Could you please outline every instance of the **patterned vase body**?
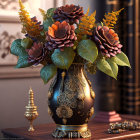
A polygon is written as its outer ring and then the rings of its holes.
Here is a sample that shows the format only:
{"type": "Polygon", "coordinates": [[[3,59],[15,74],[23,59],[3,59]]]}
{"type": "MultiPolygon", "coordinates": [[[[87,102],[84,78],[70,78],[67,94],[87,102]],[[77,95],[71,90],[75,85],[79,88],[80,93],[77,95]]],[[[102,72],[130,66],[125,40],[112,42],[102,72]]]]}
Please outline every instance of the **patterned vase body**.
{"type": "Polygon", "coordinates": [[[51,116],[56,124],[56,129],[52,134],[54,137],[59,138],[78,138],[83,137],[81,138],[86,138],[91,136],[91,133],[87,126],[87,124],[91,116],[93,115],[94,111],[93,105],[94,105],[95,94],[92,89],[90,82],[86,77],[84,71],[84,66],[82,65],[75,65],[73,64],[69,69],[68,71],[64,70],[58,69],[57,75],[50,87],[48,95],[48,112],[51,116]]]}

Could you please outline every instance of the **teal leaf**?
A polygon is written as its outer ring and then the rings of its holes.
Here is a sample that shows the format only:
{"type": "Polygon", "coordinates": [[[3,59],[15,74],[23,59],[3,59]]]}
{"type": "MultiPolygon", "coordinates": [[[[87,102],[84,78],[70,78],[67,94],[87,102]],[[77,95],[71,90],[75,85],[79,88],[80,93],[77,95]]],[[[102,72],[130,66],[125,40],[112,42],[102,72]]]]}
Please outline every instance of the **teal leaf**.
{"type": "Polygon", "coordinates": [[[64,48],[64,51],[60,51],[60,49],[55,49],[54,53],[52,54],[51,58],[54,64],[59,68],[64,69],[68,69],[72,63],[74,59],[75,55],[75,53],[72,48],[64,48]]]}
{"type": "Polygon", "coordinates": [[[18,40],[13,41],[13,43],[12,43],[10,51],[11,51],[11,54],[13,54],[17,56],[27,55],[27,53],[23,47],[21,45],[21,39],[16,39],[18,40]]]}
{"type": "Polygon", "coordinates": [[[95,43],[93,41],[89,40],[83,40],[78,44],[77,49],[77,51],[80,56],[86,60],[92,63],[95,61],[98,55],[98,50],[95,43]]]}
{"type": "Polygon", "coordinates": [[[44,30],[47,31],[48,31],[49,26],[51,26],[54,22],[52,18],[47,18],[43,23],[44,30]]]}
{"type": "Polygon", "coordinates": [[[28,55],[24,55],[26,56],[20,56],[17,63],[16,68],[23,68],[28,67],[32,65],[32,63],[29,63],[28,59],[28,55]]]}
{"type": "Polygon", "coordinates": [[[49,26],[51,26],[54,22],[53,18],[54,12],[56,9],[57,8],[51,8],[47,10],[46,18],[44,19],[46,19],[43,23],[44,30],[47,31],[48,31],[49,26]]]}
{"type": "Polygon", "coordinates": [[[112,60],[113,61],[119,65],[122,66],[127,66],[131,68],[131,66],[127,56],[122,52],[121,53],[116,55],[116,56],[111,58],[112,60]]]}
{"type": "Polygon", "coordinates": [[[115,77],[115,79],[117,79],[118,71],[118,66],[115,62],[108,58],[107,61],[111,67],[113,73],[115,77]]]}
{"type": "Polygon", "coordinates": [[[47,10],[47,17],[53,17],[54,13],[54,11],[57,9],[55,8],[51,8],[47,10]]]}
{"type": "Polygon", "coordinates": [[[43,78],[44,84],[48,83],[49,80],[54,77],[54,74],[55,76],[57,72],[57,68],[54,64],[50,64],[48,65],[43,67],[40,72],[40,73],[42,80],[43,78]]]}
{"type": "Polygon", "coordinates": [[[97,62],[97,68],[101,71],[110,76],[116,79],[116,77],[113,72],[112,68],[109,63],[104,59],[106,58],[101,58],[103,59],[98,59],[97,62]]]}

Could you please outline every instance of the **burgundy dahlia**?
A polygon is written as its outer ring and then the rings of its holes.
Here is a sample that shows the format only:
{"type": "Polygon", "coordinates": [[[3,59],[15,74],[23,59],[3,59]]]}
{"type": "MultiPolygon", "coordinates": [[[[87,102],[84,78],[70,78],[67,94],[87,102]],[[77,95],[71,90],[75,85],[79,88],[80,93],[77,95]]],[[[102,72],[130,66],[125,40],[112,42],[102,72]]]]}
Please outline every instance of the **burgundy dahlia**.
{"type": "Polygon", "coordinates": [[[97,26],[94,31],[93,34],[92,38],[96,44],[103,55],[109,58],[112,57],[113,57],[117,54],[121,53],[121,50],[122,46],[119,41],[119,38],[117,34],[113,29],[110,29],[106,26],[97,26]]]}
{"type": "Polygon", "coordinates": [[[66,21],[71,24],[78,23],[81,18],[84,14],[83,11],[83,7],[78,6],[71,4],[72,5],[68,5],[62,6],[56,9],[54,13],[53,19],[56,21],[63,22],[61,21],[66,21]]]}
{"type": "Polygon", "coordinates": [[[74,31],[75,29],[73,25],[71,25],[65,21],[64,21],[61,23],[58,21],[56,22],[50,27],[49,28],[47,33],[46,31],[46,38],[47,42],[46,45],[45,45],[48,50],[50,50],[60,48],[62,51],[64,47],[72,47],[74,45],[74,41],[78,39],[77,38],[74,31]]]}
{"type": "Polygon", "coordinates": [[[43,44],[35,42],[31,48],[27,50],[29,56],[28,59],[29,62],[34,64],[37,65],[42,62],[45,58],[46,57],[47,51],[43,44]]]}

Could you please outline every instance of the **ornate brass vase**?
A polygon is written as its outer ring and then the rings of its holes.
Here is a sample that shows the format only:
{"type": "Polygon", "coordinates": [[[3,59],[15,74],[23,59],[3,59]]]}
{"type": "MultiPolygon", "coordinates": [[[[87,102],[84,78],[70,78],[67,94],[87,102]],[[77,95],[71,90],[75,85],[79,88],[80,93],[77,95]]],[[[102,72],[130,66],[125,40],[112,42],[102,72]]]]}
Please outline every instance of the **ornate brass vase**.
{"type": "Polygon", "coordinates": [[[87,138],[91,136],[91,133],[87,125],[90,118],[93,114],[94,113],[94,109],[93,107],[94,103],[95,95],[92,89],[90,82],[86,77],[84,71],[84,66],[82,65],[75,65],[73,64],[69,69],[68,71],[64,70],[58,69],[57,75],[50,87],[48,95],[48,111],[51,116],[56,124],[56,128],[52,134],[54,138],[87,138]]]}

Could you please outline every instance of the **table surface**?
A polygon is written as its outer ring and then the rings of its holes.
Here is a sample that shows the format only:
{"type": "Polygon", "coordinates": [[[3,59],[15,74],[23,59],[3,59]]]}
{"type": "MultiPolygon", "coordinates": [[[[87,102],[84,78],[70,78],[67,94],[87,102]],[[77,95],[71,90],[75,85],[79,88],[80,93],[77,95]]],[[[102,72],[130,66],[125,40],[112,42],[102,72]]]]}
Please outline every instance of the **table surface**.
{"type": "MultiPolygon", "coordinates": [[[[2,130],[2,133],[6,136],[13,138],[18,138],[26,140],[57,140],[51,136],[52,131],[55,129],[55,124],[51,124],[53,123],[49,124],[44,124],[35,126],[35,132],[29,132],[28,133],[27,128],[23,127],[24,128],[10,128],[2,130]]],[[[108,134],[107,131],[109,127],[109,123],[102,123],[96,122],[93,120],[89,122],[89,129],[90,129],[92,133],[92,137],[90,138],[85,139],[88,140],[115,140],[119,139],[134,140],[140,140],[140,130],[132,131],[127,131],[120,134],[108,134]]],[[[126,115],[123,115],[122,118],[128,120],[133,120],[140,121],[140,116],[126,115]]],[[[77,140],[79,139],[75,139],[73,140],[77,140]]]]}

